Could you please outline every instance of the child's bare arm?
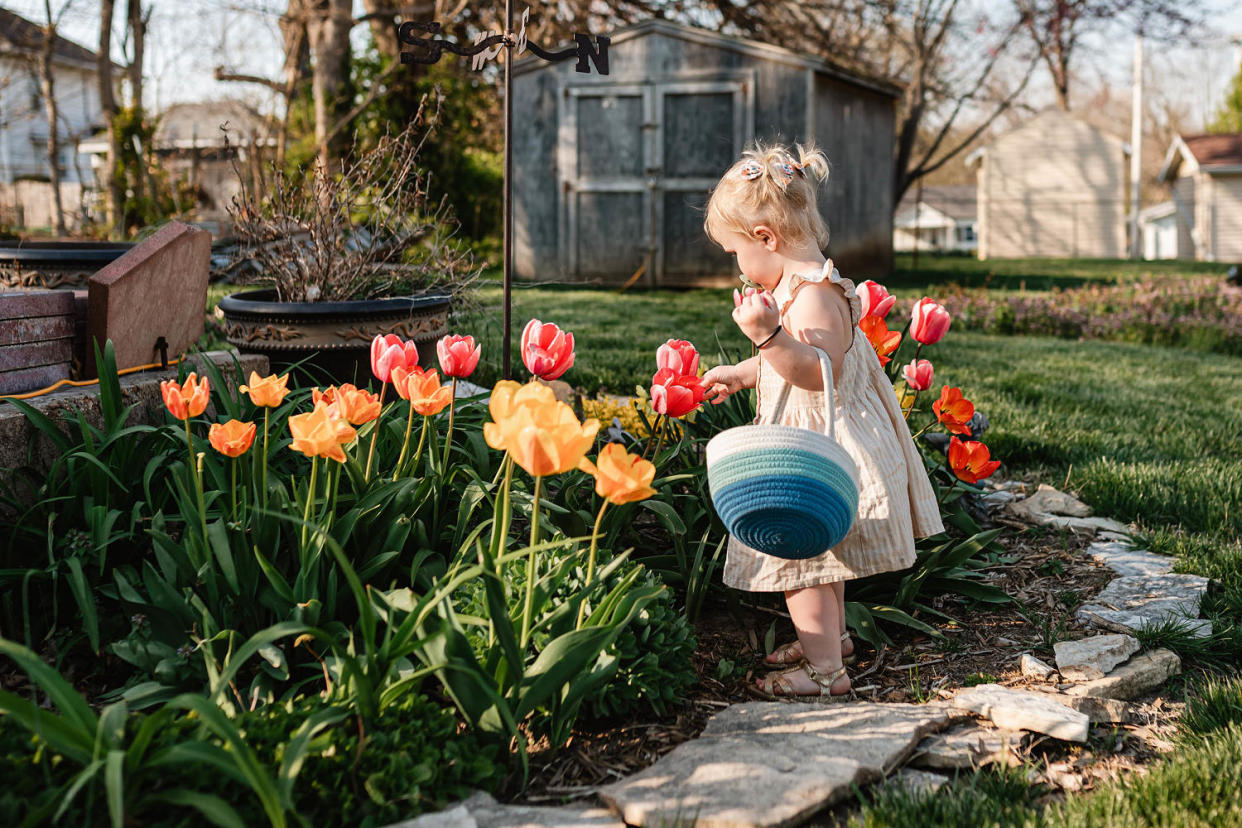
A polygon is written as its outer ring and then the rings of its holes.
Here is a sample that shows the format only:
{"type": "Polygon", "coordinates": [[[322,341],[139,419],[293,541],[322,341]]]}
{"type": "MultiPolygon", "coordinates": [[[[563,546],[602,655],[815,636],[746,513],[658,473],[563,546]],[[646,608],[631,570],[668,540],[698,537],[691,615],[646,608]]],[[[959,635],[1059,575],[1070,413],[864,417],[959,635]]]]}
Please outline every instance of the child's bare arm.
{"type": "Polygon", "coordinates": [[[718,366],[706,372],[701,380],[707,398],[711,399],[713,403],[719,404],[733,394],[743,389],[756,387],[759,357],[753,357],[735,365],[718,366]]]}
{"type": "MultiPolygon", "coordinates": [[[[785,317],[782,330],[764,344],[763,355],[772,367],[793,385],[810,390],[822,390],[823,386],[816,347],[822,350],[830,357],[835,383],[839,378],[842,364],[853,335],[848,302],[840,288],[832,284],[810,283],[799,289],[785,317]]],[[[748,315],[762,318],[739,320],[739,325],[752,339],[776,328],[776,317],[754,306],[748,315]]]]}

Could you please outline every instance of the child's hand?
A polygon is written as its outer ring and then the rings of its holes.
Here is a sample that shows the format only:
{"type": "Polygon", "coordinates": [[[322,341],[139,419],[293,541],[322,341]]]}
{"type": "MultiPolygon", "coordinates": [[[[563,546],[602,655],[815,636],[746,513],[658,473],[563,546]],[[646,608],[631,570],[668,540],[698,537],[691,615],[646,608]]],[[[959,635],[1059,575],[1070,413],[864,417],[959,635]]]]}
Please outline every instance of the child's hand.
{"type": "Polygon", "coordinates": [[[720,404],[733,394],[747,387],[744,383],[742,373],[736,365],[722,365],[709,370],[700,378],[700,382],[705,391],[705,398],[710,399],[713,404],[720,404]]]}
{"type": "Polygon", "coordinates": [[[780,317],[775,298],[767,291],[759,292],[749,290],[744,296],[734,290],[735,307],[732,316],[743,333],[755,344],[762,342],[774,332],[779,324],[780,317]]]}

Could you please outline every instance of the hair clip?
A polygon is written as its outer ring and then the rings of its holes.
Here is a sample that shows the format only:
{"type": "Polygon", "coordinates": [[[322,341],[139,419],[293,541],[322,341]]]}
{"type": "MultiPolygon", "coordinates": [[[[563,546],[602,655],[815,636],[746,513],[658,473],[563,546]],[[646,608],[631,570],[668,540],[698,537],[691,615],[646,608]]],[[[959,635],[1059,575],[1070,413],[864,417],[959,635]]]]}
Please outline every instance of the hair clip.
{"type": "Polygon", "coordinates": [[[759,178],[763,173],[763,167],[756,161],[750,160],[743,164],[739,171],[743,179],[748,180],[753,180],[759,178]]]}
{"type": "Polygon", "coordinates": [[[783,187],[788,186],[792,181],[795,170],[794,166],[788,163],[784,163],[780,165],[780,169],[783,174],[781,183],[783,187]]]}

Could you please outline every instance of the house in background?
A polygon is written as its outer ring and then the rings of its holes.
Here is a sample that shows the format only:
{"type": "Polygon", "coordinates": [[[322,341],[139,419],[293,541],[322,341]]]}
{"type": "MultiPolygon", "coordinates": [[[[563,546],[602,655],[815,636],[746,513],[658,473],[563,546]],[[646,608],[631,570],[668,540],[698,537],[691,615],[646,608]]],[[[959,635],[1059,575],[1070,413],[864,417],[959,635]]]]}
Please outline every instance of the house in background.
{"type": "MultiPolygon", "coordinates": [[[[184,213],[193,217],[193,223],[218,235],[229,233],[228,207],[241,188],[241,175],[251,178],[257,165],[267,163],[276,148],[275,125],[241,100],[226,99],[217,101],[173,104],[158,115],[151,149],[160,167],[168,172],[172,180],[185,182],[195,194],[196,203],[183,205],[184,213]]],[[[99,172],[106,163],[108,144],[106,135],[102,134],[81,143],[81,152],[89,154],[91,167],[99,172]]]]}
{"type": "Polygon", "coordinates": [[[1175,229],[1171,253],[1159,257],[1217,261],[1242,262],[1242,133],[1179,136],[1171,143],[1158,179],[1169,187],[1171,196],[1163,221],[1175,229]]]}
{"type": "Polygon", "coordinates": [[[1172,201],[1166,201],[1147,207],[1139,212],[1139,224],[1142,242],[1142,255],[1145,260],[1179,259],[1179,224],[1176,204],[1172,201]]]}
{"type": "Polygon", "coordinates": [[[1126,178],[1128,147],[1116,137],[1060,109],[1049,109],[973,152],[965,162],[977,167],[979,258],[1054,257],[1087,257],[1118,258],[1126,252],[1126,178]]]}
{"type": "MultiPolygon", "coordinates": [[[[52,190],[48,181],[50,170],[47,148],[48,127],[38,68],[39,55],[44,35],[41,26],[5,9],[0,9],[0,223],[22,227],[44,227],[54,225],[52,190]]],[[[53,51],[53,82],[61,120],[59,160],[62,202],[69,227],[81,223],[84,187],[92,186],[90,170],[79,163],[77,142],[100,128],[103,119],[98,94],[97,53],[57,35],[53,51]]]]}
{"type": "Polygon", "coordinates": [[[514,165],[515,271],[520,278],[625,283],[633,279],[649,286],[684,286],[735,283],[736,263],[703,235],[703,213],[709,191],[750,140],[815,141],[826,153],[833,169],[819,199],[832,236],[827,253],[855,278],[881,277],[891,269],[895,106],[900,89],[815,58],[770,45],[653,19],[611,35],[608,75],[576,73],[572,61],[550,64],[532,57],[514,65],[514,165]]]}
{"type": "Polygon", "coordinates": [[[893,247],[896,252],[922,251],[943,252],[974,252],[977,248],[977,201],[976,188],[972,186],[930,186],[922,188],[913,187],[908,190],[899,203],[894,219],[893,247]]]}

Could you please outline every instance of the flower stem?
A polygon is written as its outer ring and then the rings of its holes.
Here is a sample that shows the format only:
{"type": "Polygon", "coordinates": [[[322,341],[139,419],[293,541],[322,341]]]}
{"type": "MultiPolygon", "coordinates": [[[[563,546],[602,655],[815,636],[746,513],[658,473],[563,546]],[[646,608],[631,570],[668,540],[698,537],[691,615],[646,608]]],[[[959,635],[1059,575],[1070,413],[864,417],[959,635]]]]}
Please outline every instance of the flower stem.
{"type": "Polygon", "coordinates": [[[192,442],[192,438],[188,416],[184,421],[186,438],[190,464],[189,469],[195,489],[197,499],[203,554],[207,555],[208,545],[206,521],[205,500],[198,459],[195,454],[192,442]]]}
{"type": "Polygon", "coordinates": [[[949,487],[945,489],[938,500],[938,505],[943,503],[948,494],[955,488],[959,480],[955,477],[952,483],[949,487]]]}
{"type": "Polygon", "coordinates": [[[307,538],[307,528],[311,513],[312,505],[315,499],[317,479],[317,458],[312,456],[310,459],[312,464],[306,504],[304,508],[303,524],[301,532],[301,546],[305,549],[307,538]]]}
{"type": "Polygon", "coordinates": [[[423,416],[423,425],[420,434],[419,442],[410,469],[410,473],[414,474],[417,470],[426,441],[431,417],[423,416]]]}
{"type": "Polygon", "coordinates": [[[456,394],[458,378],[454,377],[452,383],[452,397],[449,407],[449,413],[447,433],[445,439],[441,469],[441,474],[447,474],[447,467],[449,459],[454,422],[456,394]]]}
{"type": "Polygon", "coordinates": [[[373,428],[373,435],[364,474],[364,481],[369,482],[380,424],[382,417],[382,411],[384,398],[386,391],[387,382],[383,382],[381,388],[381,393],[379,398],[379,402],[381,409],[381,413],[376,419],[373,428]]]}
{"type": "Polygon", "coordinates": [[[232,516],[234,522],[238,521],[237,490],[237,466],[240,461],[234,457],[231,463],[231,494],[232,516]]]}
{"type": "Polygon", "coordinates": [[[410,434],[412,429],[412,420],[414,413],[413,403],[410,401],[406,428],[402,448],[394,472],[393,479],[396,480],[400,473],[404,465],[404,461],[408,452],[410,434]]]}
{"type": "Polygon", "coordinates": [[[529,640],[536,574],[536,556],[535,547],[538,537],[539,505],[542,487],[542,476],[536,475],[532,511],[531,539],[528,554],[528,560],[526,578],[526,591],[520,640],[520,649],[525,650],[529,640]]]}
{"type": "MultiPolygon", "coordinates": [[[[589,588],[592,580],[596,561],[597,544],[602,520],[609,501],[604,499],[595,521],[589,553],[585,584],[584,589],[589,588]]],[[[575,629],[581,629],[584,618],[586,606],[585,597],[580,605],[575,629]]]]}
{"type": "Polygon", "coordinates": [[[268,442],[269,416],[270,408],[264,405],[264,433],[262,457],[262,474],[261,483],[262,487],[261,498],[263,507],[266,508],[268,499],[267,486],[268,454],[268,442]]]}

